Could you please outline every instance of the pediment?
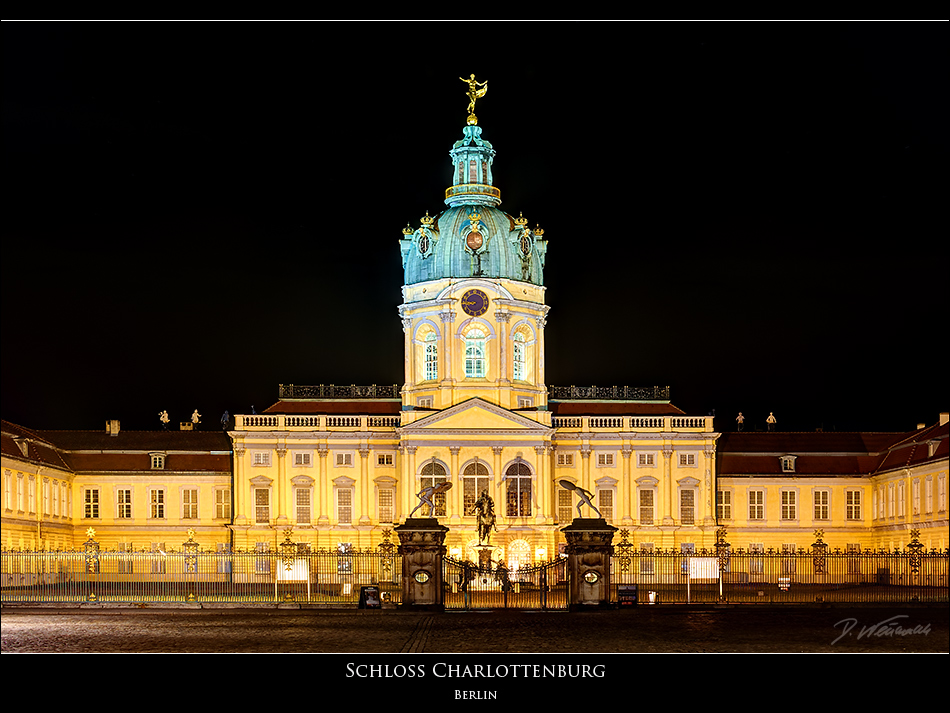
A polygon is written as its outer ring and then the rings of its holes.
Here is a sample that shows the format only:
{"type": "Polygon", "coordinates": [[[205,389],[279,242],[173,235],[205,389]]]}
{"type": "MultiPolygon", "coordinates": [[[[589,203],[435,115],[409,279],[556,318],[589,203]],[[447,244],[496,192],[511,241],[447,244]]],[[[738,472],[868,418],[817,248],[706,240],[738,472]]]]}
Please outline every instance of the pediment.
{"type": "Polygon", "coordinates": [[[439,431],[451,431],[546,434],[552,432],[551,428],[513,412],[478,398],[473,398],[410,424],[399,430],[404,434],[439,431]]]}

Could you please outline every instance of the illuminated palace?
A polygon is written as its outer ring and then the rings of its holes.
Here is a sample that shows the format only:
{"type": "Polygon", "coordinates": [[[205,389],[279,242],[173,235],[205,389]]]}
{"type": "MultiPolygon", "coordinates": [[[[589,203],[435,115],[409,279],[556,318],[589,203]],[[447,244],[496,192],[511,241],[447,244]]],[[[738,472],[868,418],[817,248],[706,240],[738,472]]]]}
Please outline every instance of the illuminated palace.
{"type": "Polygon", "coordinates": [[[869,434],[716,432],[712,417],[686,414],[671,403],[668,388],[557,388],[546,383],[544,266],[548,245],[542,230],[500,209],[502,195],[491,178],[495,150],[482,134],[473,110],[479,87],[473,85],[468,120],[450,153],[453,179],[440,210],[404,230],[399,244],[404,272],[400,315],[404,332],[404,384],[384,387],[280,386],[279,401],[260,414],[238,414],[230,433],[189,430],[127,432],[111,421],[103,432],[41,432],[3,423],[3,547],[51,549],[78,545],[90,526],[106,547],[178,547],[190,532],[206,548],[272,549],[290,530],[294,541],[316,548],[373,547],[416,509],[420,489],[446,482],[452,487],[436,497],[434,517],[449,529],[445,544],[451,553],[473,559],[478,540],[474,502],[486,492],[495,505],[494,557],[512,567],[555,557],[565,541],[561,529],[575,517],[603,518],[643,549],[700,549],[713,547],[717,527],[725,526],[734,547],[809,547],[818,528],[831,547],[888,548],[906,545],[914,528],[925,547],[947,548],[948,417],[909,433],[869,434]],[[577,507],[577,493],[564,484],[589,491],[593,507],[577,507]]]}

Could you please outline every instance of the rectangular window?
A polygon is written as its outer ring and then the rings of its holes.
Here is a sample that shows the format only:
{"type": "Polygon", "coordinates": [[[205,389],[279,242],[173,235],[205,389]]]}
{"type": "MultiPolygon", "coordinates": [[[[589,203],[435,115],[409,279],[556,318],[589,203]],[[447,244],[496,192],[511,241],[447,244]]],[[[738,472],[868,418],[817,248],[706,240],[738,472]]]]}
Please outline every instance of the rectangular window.
{"type": "Polygon", "coordinates": [[[253,452],[253,466],[269,466],[271,462],[271,454],[268,452],[253,452]]]}
{"type": "Polygon", "coordinates": [[[167,558],[165,544],[164,542],[153,542],[151,546],[151,572],[154,574],[162,574],[166,573],[167,565],[167,558]]]}
{"type": "Polygon", "coordinates": [[[117,498],[117,518],[122,519],[130,519],[132,516],[132,491],[128,489],[121,489],[116,492],[117,498]]]}
{"type": "Polygon", "coordinates": [[[269,574],[271,570],[271,559],[269,556],[269,542],[258,542],[254,544],[257,555],[255,558],[255,573],[260,574],[269,574]]]}
{"type": "Polygon", "coordinates": [[[639,517],[641,525],[652,525],[654,522],[654,491],[651,489],[644,489],[639,491],[639,517]]]}
{"type": "Polygon", "coordinates": [[[614,453],[598,453],[598,466],[605,467],[610,467],[614,465],[614,453]]]}
{"type": "Polygon", "coordinates": [[[353,463],[353,454],[348,452],[346,453],[337,453],[335,461],[337,467],[351,467],[353,463]]]}
{"type": "Polygon", "coordinates": [[[377,455],[377,466],[387,467],[394,465],[394,455],[390,453],[381,453],[377,455]]]}
{"type": "Polygon", "coordinates": [[[86,489],[84,492],[84,518],[97,519],[99,518],[99,489],[86,489]]]}
{"type": "Polygon", "coordinates": [[[797,508],[796,491],[783,490],[781,493],[781,518],[784,520],[793,520],[797,519],[797,508]]]}
{"type": "Polygon", "coordinates": [[[117,571],[121,574],[133,574],[132,543],[118,542],[116,548],[118,553],[117,562],[117,571]]]}
{"type": "Polygon", "coordinates": [[[654,453],[638,453],[638,466],[649,467],[654,466],[655,462],[654,453]]]}
{"type": "Polygon", "coordinates": [[[150,491],[150,518],[157,519],[161,519],[165,517],[165,491],[161,489],[155,489],[150,491]]]}
{"type": "Polygon", "coordinates": [[[819,520],[829,520],[829,499],[830,495],[828,491],[814,491],[814,519],[819,520]]]}
{"type": "Polygon", "coordinates": [[[749,545],[750,558],[749,565],[749,570],[750,574],[761,575],[764,573],[764,559],[763,555],[764,551],[764,545],[761,543],[753,543],[749,545]]]}
{"type": "Polygon", "coordinates": [[[267,488],[256,488],[254,491],[255,513],[255,522],[266,524],[270,522],[270,490],[267,488]]]}
{"type": "Polygon", "coordinates": [[[559,523],[571,523],[573,516],[573,497],[571,491],[561,488],[557,490],[558,498],[557,496],[558,520],[559,523]]]}
{"type": "Polygon", "coordinates": [[[295,488],[296,520],[298,524],[311,524],[311,492],[310,488],[305,487],[295,488]]]}
{"type": "Polygon", "coordinates": [[[685,467],[690,467],[695,466],[696,462],[695,454],[691,453],[681,453],[679,456],[679,462],[680,466],[685,467]]]}
{"type": "Polygon", "coordinates": [[[574,463],[573,453],[557,453],[557,465],[563,467],[573,467],[574,463]]]}
{"type": "Polygon", "coordinates": [[[785,575],[795,574],[797,570],[797,565],[796,546],[793,544],[783,544],[782,548],[781,573],[785,575]]]}
{"type": "Polygon", "coordinates": [[[640,548],[640,575],[650,575],[654,574],[655,568],[654,564],[653,543],[641,543],[640,548]]]}
{"type": "Polygon", "coordinates": [[[182,519],[198,519],[198,489],[186,489],[181,491],[182,503],[182,519]]]}
{"type": "Polygon", "coordinates": [[[613,491],[609,489],[602,489],[598,491],[598,508],[604,520],[605,520],[609,523],[613,521],[613,491]]]}
{"type": "Polygon", "coordinates": [[[230,490],[220,488],[215,490],[215,519],[229,519],[231,516],[231,495],[230,490]]]}
{"type": "Polygon", "coordinates": [[[861,491],[857,490],[846,491],[846,520],[858,520],[862,519],[861,510],[861,491]]]}
{"type": "Polygon", "coordinates": [[[685,489],[680,491],[680,517],[682,525],[693,525],[695,521],[695,491],[691,489],[685,489]]]}
{"type": "Polygon", "coordinates": [[[351,488],[341,488],[337,490],[337,513],[338,523],[347,525],[352,524],[353,508],[353,492],[351,488]]]}
{"type": "Polygon", "coordinates": [[[731,511],[732,505],[731,499],[732,491],[726,490],[719,490],[717,493],[717,517],[720,519],[731,519],[732,517],[731,511]]]}
{"type": "Polygon", "coordinates": [[[916,478],[912,482],[912,514],[916,516],[920,514],[920,480],[916,478]]]}
{"type": "Polygon", "coordinates": [[[764,497],[765,493],[764,490],[751,490],[749,493],[749,514],[748,516],[750,520],[764,520],[764,497]]]}
{"type": "Polygon", "coordinates": [[[312,454],[308,452],[295,452],[294,457],[294,465],[296,466],[307,467],[311,466],[311,460],[312,454]]]}
{"type": "Polygon", "coordinates": [[[932,477],[928,476],[925,482],[925,511],[928,515],[933,512],[933,484],[932,477]]]}
{"type": "Polygon", "coordinates": [[[378,491],[378,521],[384,523],[390,523],[394,522],[394,490],[390,488],[383,488],[378,491]]]}

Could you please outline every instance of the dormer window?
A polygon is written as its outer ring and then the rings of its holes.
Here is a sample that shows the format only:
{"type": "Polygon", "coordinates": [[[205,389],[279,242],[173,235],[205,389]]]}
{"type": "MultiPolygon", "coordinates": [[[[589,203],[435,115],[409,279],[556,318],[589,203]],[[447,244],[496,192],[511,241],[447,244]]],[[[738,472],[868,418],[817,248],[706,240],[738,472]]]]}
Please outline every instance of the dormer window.
{"type": "Polygon", "coordinates": [[[165,461],[166,453],[150,453],[151,470],[160,470],[164,469],[165,465],[165,461]]]}
{"type": "Polygon", "coordinates": [[[781,468],[783,473],[791,473],[796,471],[795,462],[797,457],[792,455],[785,455],[780,458],[781,468]]]}

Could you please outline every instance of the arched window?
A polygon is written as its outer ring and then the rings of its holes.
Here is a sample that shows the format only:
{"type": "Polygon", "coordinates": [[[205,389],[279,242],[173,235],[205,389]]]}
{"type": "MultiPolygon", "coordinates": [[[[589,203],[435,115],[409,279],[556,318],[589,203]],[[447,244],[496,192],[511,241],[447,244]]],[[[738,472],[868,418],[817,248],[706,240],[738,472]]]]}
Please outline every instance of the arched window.
{"type": "Polygon", "coordinates": [[[514,335],[513,342],[513,379],[523,381],[527,379],[526,356],[526,348],[525,337],[523,333],[519,332],[514,335]]]}
{"type": "Polygon", "coordinates": [[[522,517],[531,515],[531,490],[532,486],[531,471],[526,463],[519,461],[510,466],[506,471],[505,478],[507,484],[506,499],[506,513],[508,517],[522,517]]]}
{"type": "Polygon", "coordinates": [[[488,469],[484,463],[477,460],[466,465],[462,472],[463,502],[463,508],[464,514],[470,514],[475,503],[483,491],[489,490],[490,482],[490,477],[488,469]]]}
{"type": "MultiPolygon", "coordinates": [[[[420,489],[436,486],[447,481],[447,472],[444,466],[433,459],[425,464],[421,470],[420,489]]],[[[429,517],[444,517],[446,514],[446,497],[445,493],[439,493],[433,498],[436,508],[436,513],[429,513],[429,517]]]]}
{"type": "Polygon", "coordinates": [[[425,339],[425,380],[434,380],[438,378],[438,345],[436,333],[430,332],[425,339]]]}
{"type": "Polygon", "coordinates": [[[465,375],[469,378],[484,378],[486,374],[485,343],[485,335],[480,329],[472,329],[466,334],[465,341],[466,345],[465,354],[465,375]]]}

